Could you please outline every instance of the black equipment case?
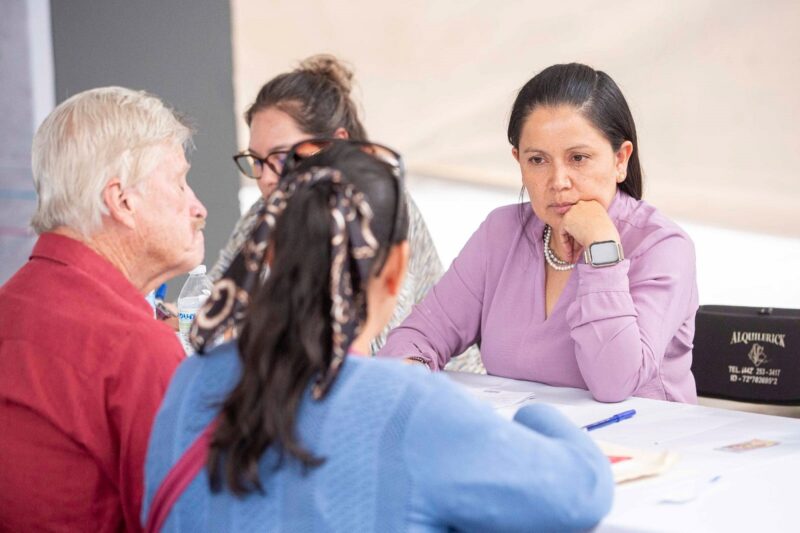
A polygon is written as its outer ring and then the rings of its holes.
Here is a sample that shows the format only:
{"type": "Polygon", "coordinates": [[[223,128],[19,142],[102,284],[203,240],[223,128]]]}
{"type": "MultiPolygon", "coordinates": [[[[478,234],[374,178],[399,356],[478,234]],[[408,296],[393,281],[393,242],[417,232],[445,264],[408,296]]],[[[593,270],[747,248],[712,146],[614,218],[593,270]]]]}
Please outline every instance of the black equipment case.
{"type": "Polygon", "coordinates": [[[696,380],[698,395],[741,401],[780,404],[800,404],[800,310],[792,309],[764,308],[706,305],[699,308],[696,317],[692,370],[696,380]]]}

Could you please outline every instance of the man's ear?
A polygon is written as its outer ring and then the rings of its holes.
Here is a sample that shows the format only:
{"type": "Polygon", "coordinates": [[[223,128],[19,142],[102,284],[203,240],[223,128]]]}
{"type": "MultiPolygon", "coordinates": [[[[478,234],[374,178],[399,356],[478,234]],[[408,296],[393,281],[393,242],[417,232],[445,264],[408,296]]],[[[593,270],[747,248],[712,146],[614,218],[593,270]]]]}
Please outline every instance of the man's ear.
{"type": "Polygon", "coordinates": [[[519,162],[519,153],[518,148],[514,147],[513,146],[511,152],[515,161],[519,162]]]}
{"type": "Polygon", "coordinates": [[[123,188],[119,178],[113,178],[108,181],[103,189],[102,194],[103,201],[111,218],[120,224],[131,229],[135,228],[135,213],[137,200],[136,193],[133,188],[123,188]]]}
{"type": "Polygon", "coordinates": [[[408,241],[404,241],[391,247],[387,258],[382,270],[381,275],[384,281],[387,292],[392,296],[397,296],[399,292],[406,274],[407,266],[409,255],[409,248],[408,241]]]}
{"type": "Polygon", "coordinates": [[[348,131],[344,128],[340,127],[335,130],[335,131],[333,135],[333,138],[338,139],[349,139],[349,135],[348,131]]]}

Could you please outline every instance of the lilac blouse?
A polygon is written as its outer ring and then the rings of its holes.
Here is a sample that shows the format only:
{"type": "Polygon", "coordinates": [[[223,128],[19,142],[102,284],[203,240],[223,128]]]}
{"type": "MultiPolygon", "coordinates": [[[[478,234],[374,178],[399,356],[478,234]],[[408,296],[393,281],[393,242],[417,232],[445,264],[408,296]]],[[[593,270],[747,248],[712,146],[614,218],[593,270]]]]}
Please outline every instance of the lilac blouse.
{"type": "Polygon", "coordinates": [[[620,401],[630,396],[694,403],[697,397],[691,368],[694,319],[698,304],[694,245],[686,233],[648,204],[618,191],[608,211],[620,234],[625,260],[611,267],[595,268],[580,262],[571,275],[550,316],[545,318],[545,265],[542,239],[544,224],[531,211],[529,204],[515,204],[495,209],[472,236],[446,273],[404,322],[392,331],[378,355],[399,357],[418,356],[427,360],[432,368],[441,370],[453,354],[458,354],[474,342],[478,342],[488,374],[590,390],[595,399],[606,402],[620,401]]]}

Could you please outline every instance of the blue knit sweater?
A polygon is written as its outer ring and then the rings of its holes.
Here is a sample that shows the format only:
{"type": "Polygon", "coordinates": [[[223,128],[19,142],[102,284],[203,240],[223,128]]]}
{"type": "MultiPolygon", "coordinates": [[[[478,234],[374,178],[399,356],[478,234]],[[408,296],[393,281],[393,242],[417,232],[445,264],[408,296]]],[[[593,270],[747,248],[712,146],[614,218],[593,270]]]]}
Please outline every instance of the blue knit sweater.
{"type": "MultiPolygon", "coordinates": [[[[305,473],[297,461],[288,459],[279,470],[273,470],[275,450],[268,450],[262,459],[261,478],[265,491],[238,498],[228,491],[211,493],[205,469],[199,474],[177,502],[165,524],[164,531],[342,531],[441,531],[450,529],[480,531],[563,531],[590,528],[610,510],[614,487],[608,462],[586,434],[548,406],[535,404],[521,408],[513,422],[505,420],[442,375],[428,374],[424,369],[388,360],[349,357],[332,389],[323,401],[313,401],[307,391],[298,415],[297,433],[302,444],[316,456],[325,458],[324,464],[305,473]]],[[[152,430],[146,466],[146,481],[142,517],[146,517],[152,498],[166,473],[218,412],[220,403],[236,383],[241,370],[235,344],[225,344],[207,355],[188,358],[175,374],[152,430]]]]}

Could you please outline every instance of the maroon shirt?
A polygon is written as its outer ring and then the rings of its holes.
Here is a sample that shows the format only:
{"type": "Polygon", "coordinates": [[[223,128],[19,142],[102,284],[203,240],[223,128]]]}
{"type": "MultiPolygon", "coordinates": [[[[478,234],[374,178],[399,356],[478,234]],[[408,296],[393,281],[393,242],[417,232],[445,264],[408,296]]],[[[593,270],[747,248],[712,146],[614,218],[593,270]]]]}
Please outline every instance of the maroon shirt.
{"type": "Polygon", "coordinates": [[[57,234],[43,234],[37,241],[29,261],[0,290],[0,528],[11,531],[105,531],[140,531],[139,516],[143,486],[143,466],[152,422],[172,374],[184,355],[173,330],[153,318],[153,311],[140,292],[111,263],[80,242],[57,234]]]}

